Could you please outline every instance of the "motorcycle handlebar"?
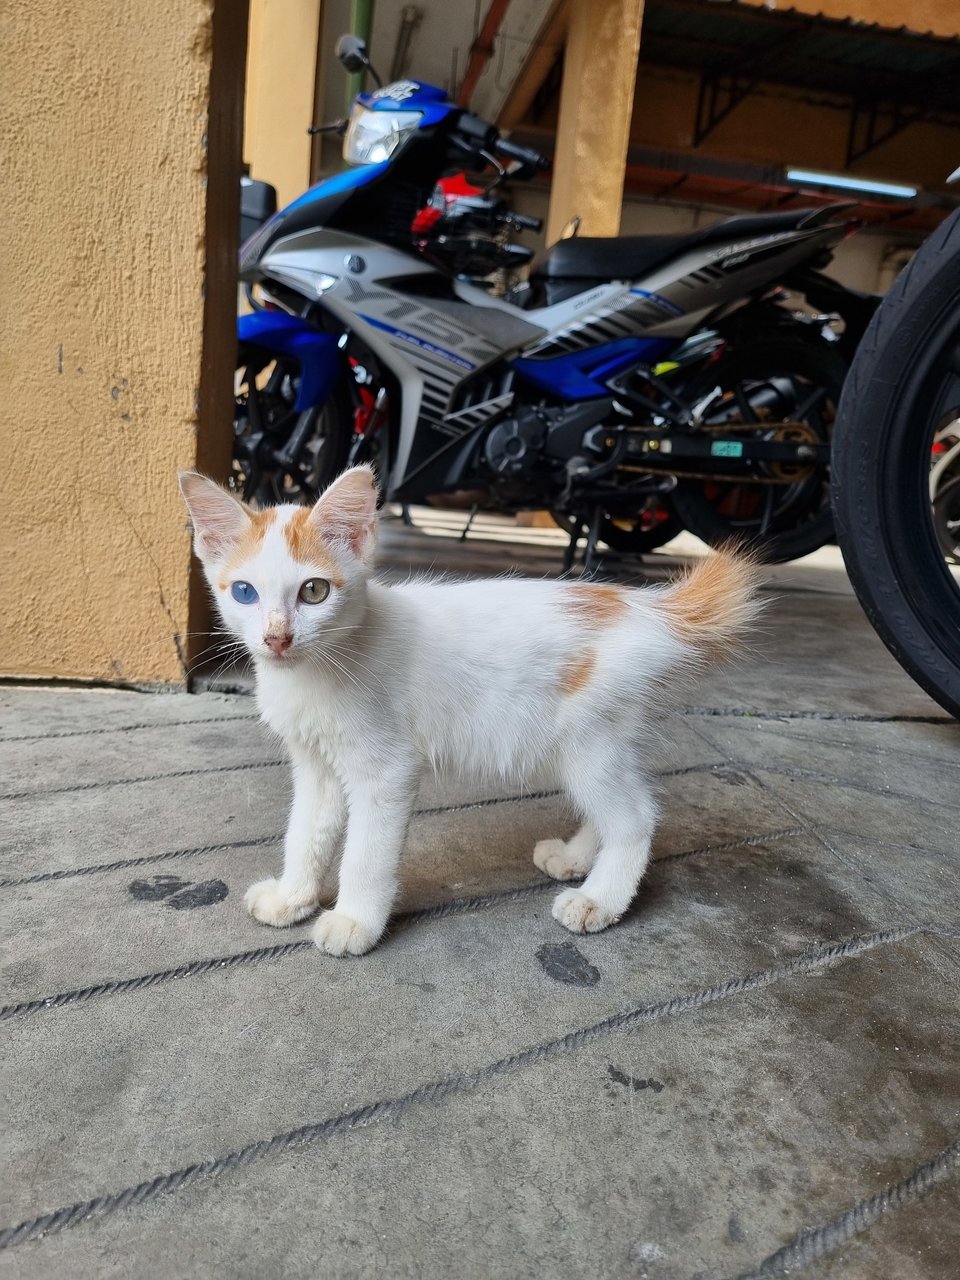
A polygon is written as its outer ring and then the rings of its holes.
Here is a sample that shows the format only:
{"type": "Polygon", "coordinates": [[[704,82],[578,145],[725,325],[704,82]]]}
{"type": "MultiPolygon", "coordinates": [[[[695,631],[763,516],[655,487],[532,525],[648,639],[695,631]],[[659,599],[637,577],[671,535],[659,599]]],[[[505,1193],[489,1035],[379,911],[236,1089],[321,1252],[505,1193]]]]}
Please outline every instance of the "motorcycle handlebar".
{"type": "Polygon", "coordinates": [[[543,170],[550,167],[550,161],[540,153],[532,149],[523,147],[513,143],[506,139],[498,138],[494,144],[497,152],[508,158],[517,160],[535,170],[543,170]]]}
{"type": "Polygon", "coordinates": [[[520,146],[500,137],[491,125],[469,112],[464,112],[459,119],[457,127],[469,144],[482,150],[495,151],[505,158],[516,160],[533,172],[551,167],[550,161],[540,153],[532,149],[520,146]]]}
{"type": "Polygon", "coordinates": [[[508,216],[508,220],[519,229],[526,229],[538,232],[543,228],[543,220],[540,218],[516,213],[511,211],[508,216]]]}

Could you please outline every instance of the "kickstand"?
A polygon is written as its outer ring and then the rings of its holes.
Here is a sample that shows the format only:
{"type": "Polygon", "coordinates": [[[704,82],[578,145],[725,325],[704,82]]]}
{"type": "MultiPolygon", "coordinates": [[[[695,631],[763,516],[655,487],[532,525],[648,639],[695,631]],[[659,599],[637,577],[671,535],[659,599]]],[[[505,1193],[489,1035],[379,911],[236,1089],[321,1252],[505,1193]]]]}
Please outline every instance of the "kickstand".
{"type": "Polygon", "coordinates": [[[474,519],[479,509],[479,504],[475,503],[471,508],[468,518],[458,540],[460,543],[464,543],[467,539],[474,519]]]}
{"type": "Polygon", "coordinates": [[[603,517],[603,509],[597,505],[594,509],[590,520],[584,557],[584,576],[593,577],[602,566],[602,559],[597,556],[597,549],[603,517]]]}
{"type": "Polygon", "coordinates": [[[570,536],[564,555],[562,573],[566,574],[571,572],[576,559],[579,539],[583,528],[582,522],[579,516],[575,516],[572,521],[570,536]]]}
{"type": "Polygon", "coordinates": [[[414,522],[411,516],[409,505],[405,504],[402,504],[401,509],[401,516],[403,524],[407,527],[415,527],[414,522]]]}

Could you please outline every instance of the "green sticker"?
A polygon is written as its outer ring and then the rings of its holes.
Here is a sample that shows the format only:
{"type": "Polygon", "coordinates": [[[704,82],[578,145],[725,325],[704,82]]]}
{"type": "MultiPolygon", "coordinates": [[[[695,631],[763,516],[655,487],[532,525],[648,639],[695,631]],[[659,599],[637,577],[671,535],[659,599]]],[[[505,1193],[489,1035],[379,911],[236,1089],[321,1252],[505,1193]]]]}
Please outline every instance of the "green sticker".
{"type": "Polygon", "coordinates": [[[740,458],[743,454],[743,443],[738,441],[721,440],[712,442],[711,447],[711,456],[721,457],[740,458]]]}

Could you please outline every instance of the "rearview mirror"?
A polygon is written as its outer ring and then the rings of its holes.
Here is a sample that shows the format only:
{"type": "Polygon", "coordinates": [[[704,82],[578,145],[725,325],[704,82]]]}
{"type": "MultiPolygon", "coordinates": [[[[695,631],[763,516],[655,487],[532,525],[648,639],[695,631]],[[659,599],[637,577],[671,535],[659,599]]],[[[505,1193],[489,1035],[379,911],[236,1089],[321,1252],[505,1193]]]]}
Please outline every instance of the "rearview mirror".
{"type": "Polygon", "coordinates": [[[370,66],[366,43],[360,38],[351,34],[345,34],[339,38],[336,47],[336,56],[347,71],[353,74],[361,72],[370,66]]]}

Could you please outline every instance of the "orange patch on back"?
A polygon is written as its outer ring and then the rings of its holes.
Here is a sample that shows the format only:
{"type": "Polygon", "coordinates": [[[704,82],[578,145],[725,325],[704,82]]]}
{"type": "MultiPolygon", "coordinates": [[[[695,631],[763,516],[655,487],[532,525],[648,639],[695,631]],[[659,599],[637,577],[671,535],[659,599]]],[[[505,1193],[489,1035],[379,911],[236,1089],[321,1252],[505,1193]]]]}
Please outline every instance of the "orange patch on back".
{"type": "Polygon", "coordinates": [[[284,526],[283,533],[293,558],[323,572],[326,578],[338,588],[342,588],[343,580],[322,536],[311,518],[312,508],[304,507],[297,511],[284,526]]]}
{"type": "Polygon", "coordinates": [[[565,695],[570,696],[582,690],[587,685],[595,668],[597,655],[595,650],[591,648],[578,657],[569,659],[562,666],[560,674],[560,692],[565,695]]]}
{"type": "Polygon", "coordinates": [[[625,615],[628,607],[622,591],[612,586],[585,584],[570,588],[564,597],[563,607],[579,621],[595,626],[602,627],[613,625],[625,615]]]}

